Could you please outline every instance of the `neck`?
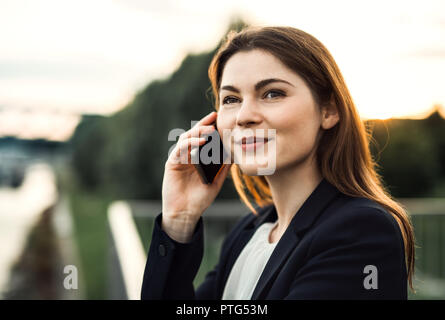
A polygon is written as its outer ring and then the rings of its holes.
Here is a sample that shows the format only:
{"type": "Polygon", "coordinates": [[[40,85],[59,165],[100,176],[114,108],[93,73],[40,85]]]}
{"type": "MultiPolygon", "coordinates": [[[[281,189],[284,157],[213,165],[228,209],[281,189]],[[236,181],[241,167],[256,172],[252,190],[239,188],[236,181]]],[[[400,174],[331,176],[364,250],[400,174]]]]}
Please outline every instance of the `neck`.
{"type": "Polygon", "coordinates": [[[315,159],[312,157],[309,158],[295,166],[284,168],[279,171],[278,170],[272,175],[265,177],[268,182],[279,221],[273,231],[277,234],[273,238],[280,238],[287,228],[294,216],[306,200],[322,180],[322,176],[317,167],[315,159]]]}

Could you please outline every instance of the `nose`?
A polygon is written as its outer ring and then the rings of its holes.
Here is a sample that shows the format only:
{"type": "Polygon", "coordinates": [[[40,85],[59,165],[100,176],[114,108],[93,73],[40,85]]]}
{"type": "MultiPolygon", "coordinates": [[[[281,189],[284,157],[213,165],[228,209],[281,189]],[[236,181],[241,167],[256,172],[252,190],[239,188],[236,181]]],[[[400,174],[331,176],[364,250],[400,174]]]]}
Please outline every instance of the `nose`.
{"type": "Polygon", "coordinates": [[[262,119],[261,113],[259,112],[258,107],[253,101],[249,101],[248,99],[244,99],[244,100],[237,114],[236,123],[237,126],[246,127],[252,126],[261,123],[262,119]]]}

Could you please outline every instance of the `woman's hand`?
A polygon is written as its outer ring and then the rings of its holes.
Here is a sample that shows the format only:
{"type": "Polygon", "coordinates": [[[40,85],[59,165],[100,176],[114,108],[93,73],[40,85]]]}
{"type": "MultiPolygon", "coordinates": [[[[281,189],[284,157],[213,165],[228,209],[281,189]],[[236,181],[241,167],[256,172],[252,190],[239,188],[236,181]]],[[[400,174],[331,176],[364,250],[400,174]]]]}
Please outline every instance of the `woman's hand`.
{"type": "Polygon", "coordinates": [[[211,134],[215,129],[214,125],[210,125],[216,121],[217,112],[213,112],[203,118],[198,122],[189,130],[181,135],[176,145],[170,154],[165,164],[164,174],[162,188],[162,227],[170,237],[179,242],[188,242],[191,238],[197,222],[202,214],[212,203],[218,194],[227,175],[231,164],[224,164],[222,169],[215,179],[212,184],[204,184],[194,166],[191,162],[190,152],[192,147],[197,147],[204,144],[206,141],[205,137],[199,137],[203,134],[211,134]]]}

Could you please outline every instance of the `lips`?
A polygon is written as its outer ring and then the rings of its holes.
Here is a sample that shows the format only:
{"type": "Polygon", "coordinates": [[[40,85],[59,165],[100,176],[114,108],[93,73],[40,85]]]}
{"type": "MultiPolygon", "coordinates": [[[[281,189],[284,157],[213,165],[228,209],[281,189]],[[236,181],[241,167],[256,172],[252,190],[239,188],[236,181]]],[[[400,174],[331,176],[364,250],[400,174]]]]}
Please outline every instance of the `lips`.
{"type": "Polygon", "coordinates": [[[268,140],[267,138],[251,136],[252,137],[244,137],[236,142],[238,144],[245,144],[260,143],[267,142],[268,140]]]}

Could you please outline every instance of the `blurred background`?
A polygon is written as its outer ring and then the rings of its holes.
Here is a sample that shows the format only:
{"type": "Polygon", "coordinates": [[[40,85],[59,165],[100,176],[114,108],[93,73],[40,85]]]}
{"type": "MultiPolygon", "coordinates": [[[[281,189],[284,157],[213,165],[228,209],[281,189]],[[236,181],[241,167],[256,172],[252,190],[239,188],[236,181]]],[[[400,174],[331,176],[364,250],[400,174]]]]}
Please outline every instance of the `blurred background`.
{"type": "MultiPolygon", "coordinates": [[[[161,188],[163,169],[172,142],[166,138],[172,128],[189,129],[191,120],[198,120],[213,110],[207,68],[223,37],[231,29],[239,30],[245,25],[284,25],[296,27],[313,35],[326,45],[338,63],[360,113],[373,135],[371,149],[390,192],[408,208],[416,233],[416,294],[410,293],[410,299],[445,299],[445,3],[441,1],[272,1],[154,1],[134,0],[52,1],[0,0],[0,299],[138,299],[145,260],[151,237],[153,219],[161,210],[161,188]]],[[[195,281],[195,287],[201,283],[205,274],[215,265],[224,235],[248,210],[239,200],[229,178],[215,202],[204,214],[206,244],[204,259],[195,281]]]]}

